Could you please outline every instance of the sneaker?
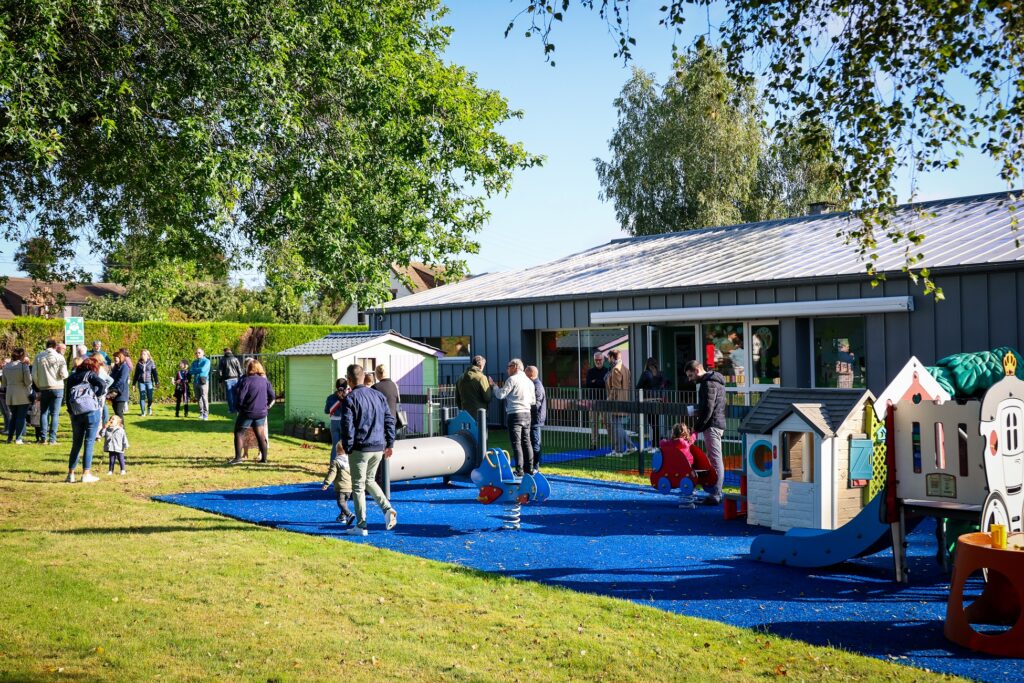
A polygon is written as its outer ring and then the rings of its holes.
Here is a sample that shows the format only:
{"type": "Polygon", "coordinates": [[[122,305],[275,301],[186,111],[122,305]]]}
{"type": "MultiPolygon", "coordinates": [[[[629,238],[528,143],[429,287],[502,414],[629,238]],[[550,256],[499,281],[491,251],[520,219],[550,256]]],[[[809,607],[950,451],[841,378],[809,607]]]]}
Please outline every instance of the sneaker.
{"type": "Polygon", "coordinates": [[[624,454],[613,450],[613,451],[608,452],[607,457],[619,458],[623,457],[624,454]]]}
{"type": "Polygon", "coordinates": [[[109,470],[107,473],[108,476],[113,475],[113,470],[109,470]]]}
{"type": "Polygon", "coordinates": [[[21,439],[17,439],[15,442],[16,445],[24,445],[24,441],[21,439]]]}
{"type": "Polygon", "coordinates": [[[346,530],[346,535],[355,536],[368,536],[368,531],[364,528],[354,526],[346,530]]]}
{"type": "Polygon", "coordinates": [[[514,476],[520,478],[524,475],[523,470],[517,468],[513,470],[513,472],[514,476]]]}
{"type": "Polygon", "coordinates": [[[99,481],[99,478],[95,476],[90,473],[87,473],[82,476],[81,483],[91,483],[99,481]]]}
{"type": "Polygon", "coordinates": [[[230,465],[234,465],[241,464],[245,461],[241,458],[233,458],[227,463],[230,465]]]}
{"type": "Polygon", "coordinates": [[[153,414],[153,413],[152,409],[149,409],[147,413],[146,412],[147,416],[152,416],[153,414]]]}
{"type": "Polygon", "coordinates": [[[390,509],[385,515],[386,521],[386,529],[389,530],[393,529],[397,524],[397,513],[394,509],[390,509]]]}
{"type": "Polygon", "coordinates": [[[75,474],[72,472],[67,475],[67,476],[65,480],[66,483],[75,483],[76,479],[75,474]]]}
{"type": "Polygon", "coordinates": [[[121,470],[120,472],[120,476],[125,476],[127,475],[127,471],[125,470],[121,470]]]}

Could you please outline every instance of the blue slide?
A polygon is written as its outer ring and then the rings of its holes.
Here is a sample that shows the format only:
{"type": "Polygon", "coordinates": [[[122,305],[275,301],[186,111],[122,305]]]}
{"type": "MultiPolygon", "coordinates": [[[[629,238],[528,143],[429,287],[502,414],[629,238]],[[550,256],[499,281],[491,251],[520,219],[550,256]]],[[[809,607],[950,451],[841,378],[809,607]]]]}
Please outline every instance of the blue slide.
{"type": "Polygon", "coordinates": [[[880,521],[880,508],[884,493],[884,489],[848,523],[835,530],[824,530],[801,528],[794,528],[781,535],[762,535],[755,538],[751,546],[750,555],[755,560],[796,567],[815,568],[831,566],[853,558],[873,554],[890,546],[890,526],[880,521]]]}

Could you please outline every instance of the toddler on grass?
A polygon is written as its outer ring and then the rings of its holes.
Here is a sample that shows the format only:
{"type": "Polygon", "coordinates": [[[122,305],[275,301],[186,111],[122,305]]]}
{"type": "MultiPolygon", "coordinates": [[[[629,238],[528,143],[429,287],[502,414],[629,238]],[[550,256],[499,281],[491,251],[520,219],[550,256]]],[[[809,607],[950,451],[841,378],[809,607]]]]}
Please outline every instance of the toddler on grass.
{"type": "Polygon", "coordinates": [[[126,475],[126,468],[125,451],[130,445],[120,417],[114,414],[107,422],[104,437],[104,449],[109,455],[109,468],[108,475],[113,475],[115,459],[120,464],[120,475],[126,475]]]}
{"type": "Polygon", "coordinates": [[[337,454],[330,464],[327,475],[323,483],[322,490],[326,490],[333,482],[337,498],[337,502],[340,512],[335,521],[344,522],[348,527],[355,521],[355,515],[351,512],[348,503],[352,493],[352,480],[349,465],[348,455],[338,450],[337,454]]]}

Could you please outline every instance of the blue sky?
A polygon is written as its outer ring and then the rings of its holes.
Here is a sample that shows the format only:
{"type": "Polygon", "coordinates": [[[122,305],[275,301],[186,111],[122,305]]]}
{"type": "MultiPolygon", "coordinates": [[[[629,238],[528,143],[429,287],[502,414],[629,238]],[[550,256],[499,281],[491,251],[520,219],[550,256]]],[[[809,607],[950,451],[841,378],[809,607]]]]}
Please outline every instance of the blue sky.
{"type": "MultiPolygon", "coordinates": [[[[473,273],[513,270],[548,261],[624,236],[616,223],[613,205],[600,201],[593,158],[607,158],[607,142],[617,121],[613,102],[631,70],[612,55],[617,44],[597,14],[579,7],[575,1],[554,34],[556,68],[545,62],[540,41],[523,37],[526,25],[521,23],[509,38],[502,36],[510,19],[527,3],[517,0],[448,0],[449,12],[443,21],[455,29],[445,57],[477,73],[479,86],[500,91],[525,117],[505,124],[501,131],[510,139],[522,141],[531,152],[547,156],[543,167],[517,172],[510,194],[490,200],[491,220],[478,235],[481,251],[466,258],[473,273]]],[[[998,177],[996,165],[980,154],[970,153],[957,171],[918,177],[918,200],[967,195],[1007,189],[998,177]]],[[[634,0],[631,15],[631,30],[637,40],[632,63],[663,78],[669,73],[674,34],[658,25],[660,1],[634,0]]],[[[14,244],[0,243],[0,274],[18,275],[13,260],[14,244]]],[[[79,257],[79,263],[98,275],[100,255],[79,257]]],[[[701,16],[690,24],[689,31],[705,31],[708,23],[701,16]]],[[[256,272],[241,274],[248,284],[259,284],[256,272]]],[[[909,199],[909,182],[899,188],[901,200],[909,199]]],[[[690,36],[684,36],[679,45],[688,45],[690,36]]]]}

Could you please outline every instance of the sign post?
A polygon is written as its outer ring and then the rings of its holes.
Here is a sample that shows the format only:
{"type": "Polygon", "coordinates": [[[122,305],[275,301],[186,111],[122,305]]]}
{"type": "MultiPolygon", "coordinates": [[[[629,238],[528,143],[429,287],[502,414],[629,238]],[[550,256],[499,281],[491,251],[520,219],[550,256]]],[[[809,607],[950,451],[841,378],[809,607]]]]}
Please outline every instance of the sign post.
{"type": "Polygon", "coordinates": [[[85,343],[85,338],[84,317],[70,317],[65,319],[64,342],[68,345],[76,345],[85,343]]]}

